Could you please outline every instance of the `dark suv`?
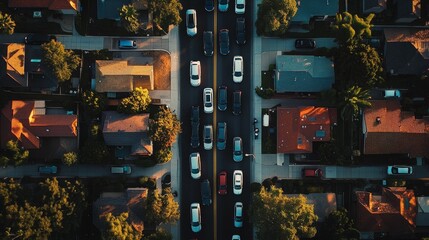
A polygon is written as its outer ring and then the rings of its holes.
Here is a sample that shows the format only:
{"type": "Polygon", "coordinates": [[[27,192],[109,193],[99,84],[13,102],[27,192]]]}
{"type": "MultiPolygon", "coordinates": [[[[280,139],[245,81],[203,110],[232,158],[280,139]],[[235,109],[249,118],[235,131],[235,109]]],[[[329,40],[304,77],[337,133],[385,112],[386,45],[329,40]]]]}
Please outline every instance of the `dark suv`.
{"type": "Polygon", "coordinates": [[[241,91],[237,90],[235,92],[234,90],[233,97],[233,114],[236,115],[240,115],[241,113],[241,91]]]}
{"type": "Polygon", "coordinates": [[[199,126],[200,122],[199,113],[199,106],[192,106],[191,121],[192,132],[191,135],[191,145],[194,149],[195,148],[199,147],[200,143],[199,140],[199,126]]]}
{"type": "Polygon", "coordinates": [[[219,42],[220,54],[225,55],[229,54],[230,50],[229,43],[229,30],[227,29],[221,29],[219,35],[219,42]]]}
{"type": "Polygon", "coordinates": [[[208,179],[206,179],[201,182],[201,189],[202,205],[207,206],[209,206],[212,202],[211,194],[211,190],[210,183],[208,179]]]}
{"type": "Polygon", "coordinates": [[[218,109],[221,111],[225,111],[227,108],[227,86],[223,85],[218,88],[218,109]]]}
{"type": "Polygon", "coordinates": [[[246,43],[245,28],[245,18],[241,17],[236,19],[236,43],[240,45],[242,45],[246,43]]]}
{"type": "Polygon", "coordinates": [[[213,32],[211,31],[204,31],[203,34],[203,39],[204,55],[207,56],[212,56],[213,54],[213,32]]]}
{"type": "Polygon", "coordinates": [[[300,49],[314,49],[316,46],[316,42],[312,39],[296,39],[295,44],[295,48],[300,49]]]}

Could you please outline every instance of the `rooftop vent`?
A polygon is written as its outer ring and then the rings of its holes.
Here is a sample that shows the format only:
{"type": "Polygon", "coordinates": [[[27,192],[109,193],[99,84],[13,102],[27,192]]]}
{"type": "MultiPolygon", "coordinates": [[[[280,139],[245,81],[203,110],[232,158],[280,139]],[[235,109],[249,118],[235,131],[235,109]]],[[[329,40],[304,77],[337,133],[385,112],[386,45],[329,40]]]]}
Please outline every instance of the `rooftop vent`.
{"type": "Polygon", "coordinates": [[[381,123],[381,118],[380,117],[376,117],[376,123],[379,124],[381,123]]]}

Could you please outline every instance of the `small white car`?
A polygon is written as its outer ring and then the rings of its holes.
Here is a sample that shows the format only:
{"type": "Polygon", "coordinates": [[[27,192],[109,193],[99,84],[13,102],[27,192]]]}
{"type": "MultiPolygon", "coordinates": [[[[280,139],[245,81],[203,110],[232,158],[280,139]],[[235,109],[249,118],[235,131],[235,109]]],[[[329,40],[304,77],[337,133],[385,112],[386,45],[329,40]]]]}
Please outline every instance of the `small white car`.
{"type": "Polygon", "coordinates": [[[204,128],[203,137],[204,145],[204,149],[207,150],[211,150],[213,147],[213,129],[212,125],[205,125],[204,128]]]}
{"type": "Polygon", "coordinates": [[[204,112],[207,113],[213,113],[214,108],[213,105],[213,89],[211,88],[205,88],[203,91],[203,96],[204,112]]]}
{"type": "Polygon", "coordinates": [[[234,56],[233,61],[233,82],[237,83],[241,83],[243,79],[243,60],[242,56],[234,56]]]}
{"type": "Polygon", "coordinates": [[[191,224],[191,228],[193,232],[200,232],[202,228],[201,223],[201,215],[200,204],[198,203],[192,203],[191,206],[190,210],[191,224]]]}
{"type": "Polygon", "coordinates": [[[241,239],[240,235],[233,235],[232,238],[232,240],[241,240],[241,239]]]}
{"type": "Polygon", "coordinates": [[[234,225],[235,227],[240,228],[243,226],[243,206],[242,202],[236,202],[234,206],[234,225]]]}
{"type": "Polygon", "coordinates": [[[186,12],[186,21],[187,35],[190,36],[195,36],[197,33],[197,17],[196,10],[194,9],[188,9],[186,12]]]}
{"type": "Polygon", "coordinates": [[[235,170],[233,173],[233,193],[236,195],[240,195],[242,194],[243,182],[243,172],[240,170],[235,170]]]}
{"type": "Polygon", "coordinates": [[[201,66],[200,61],[191,61],[190,64],[190,84],[195,87],[196,87],[200,86],[201,82],[201,66]]]}
{"type": "Polygon", "coordinates": [[[235,0],[235,13],[238,14],[244,14],[245,12],[245,0],[235,0]]]}
{"type": "Polygon", "coordinates": [[[201,175],[201,165],[200,154],[197,152],[193,153],[191,153],[189,157],[190,163],[190,169],[191,177],[194,179],[200,179],[201,175]]]}

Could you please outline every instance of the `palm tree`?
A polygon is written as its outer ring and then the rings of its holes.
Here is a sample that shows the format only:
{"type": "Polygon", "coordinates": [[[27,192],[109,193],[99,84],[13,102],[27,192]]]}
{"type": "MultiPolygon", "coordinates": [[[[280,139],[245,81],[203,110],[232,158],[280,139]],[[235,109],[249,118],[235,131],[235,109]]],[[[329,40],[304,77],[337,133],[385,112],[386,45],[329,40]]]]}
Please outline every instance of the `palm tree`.
{"type": "Polygon", "coordinates": [[[341,106],[342,104],[341,116],[343,120],[348,119],[353,116],[356,116],[362,108],[371,106],[371,103],[367,100],[371,99],[371,97],[369,93],[369,90],[364,90],[360,87],[355,85],[353,86],[348,88],[343,95],[341,100],[342,102],[341,106]]]}
{"type": "Polygon", "coordinates": [[[15,22],[11,17],[9,14],[0,12],[0,33],[5,33],[10,35],[14,33],[15,26],[16,26],[15,22]]]}
{"type": "Polygon", "coordinates": [[[128,4],[130,5],[123,5],[119,12],[121,19],[122,24],[124,27],[128,32],[137,33],[140,27],[140,23],[138,19],[139,14],[135,8],[132,4],[128,4]]]}

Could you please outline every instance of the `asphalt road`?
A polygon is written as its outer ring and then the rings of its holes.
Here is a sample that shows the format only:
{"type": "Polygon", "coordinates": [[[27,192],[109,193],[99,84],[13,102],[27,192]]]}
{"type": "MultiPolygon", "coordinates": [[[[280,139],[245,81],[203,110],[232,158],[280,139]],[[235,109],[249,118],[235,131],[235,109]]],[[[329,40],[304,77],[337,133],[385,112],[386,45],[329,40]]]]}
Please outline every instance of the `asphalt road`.
{"type": "MultiPolygon", "coordinates": [[[[246,4],[246,24],[247,44],[239,47],[235,42],[235,22],[238,15],[234,13],[234,1],[230,1],[229,11],[225,13],[215,12],[206,12],[203,5],[204,1],[183,1],[182,22],[180,26],[180,68],[180,95],[181,117],[183,132],[181,138],[181,161],[180,165],[182,169],[181,189],[181,239],[231,239],[232,234],[240,234],[243,239],[252,239],[252,234],[251,226],[248,222],[248,210],[250,198],[250,157],[245,157],[241,163],[235,163],[232,159],[232,139],[236,136],[243,137],[244,153],[250,152],[250,138],[253,134],[251,126],[250,109],[250,87],[251,73],[250,68],[251,30],[251,4],[246,4]],[[200,180],[195,180],[190,177],[189,156],[190,152],[200,152],[202,160],[202,179],[209,179],[211,184],[213,202],[212,206],[202,206],[202,231],[198,233],[192,233],[190,226],[190,203],[195,202],[201,203],[200,188],[200,180]],[[213,150],[209,151],[203,149],[202,132],[204,124],[214,124],[215,131],[217,122],[227,122],[227,148],[222,151],[216,150],[215,141],[213,150]],[[214,101],[217,102],[217,87],[223,84],[228,87],[228,109],[224,112],[217,111],[215,103],[215,112],[211,114],[203,113],[202,94],[204,88],[209,87],[214,89],[214,101]],[[191,106],[200,105],[200,148],[192,149],[190,145],[191,126],[190,122],[191,106]],[[192,59],[201,61],[202,75],[202,84],[198,87],[192,87],[189,82],[189,63],[192,59]],[[234,55],[241,55],[244,59],[244,74],[243,83],[237,84],[232,82],[232,60],[234,55]],[[198,32],[196,36],[190,37],[186,36],[185,11],[190,8],[197,9],[197,22],[198,32]],[[218,42],[218,31],[223,28],[227,28],[230,32],[230,54],[226,56],[219,55],[218,42]],[[202,34],[204,30],[210,30],[214,32],[215,44],[215,50],[213,58],[204,56],[202,34]],[[232,172],[237,169],[242,169],[244,176],[244,183],[243,194],[238,196],[232,194],[232,172]],[[245,221],[242,228],[235,228],[233,223],[233,205],[239,201],[243,202],[245,221]],[[224,170],[228,172],[228,193],[225,197],[217,195],[217,174],[224,170]],[[232,114],[232,94],[234,90],[242,90],[242,113],[239,117],[232,114]]],[[[216,130],[214,139],[216,142],[216,130]]]]}

